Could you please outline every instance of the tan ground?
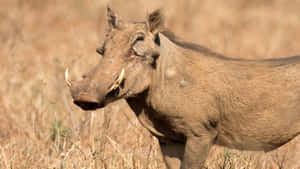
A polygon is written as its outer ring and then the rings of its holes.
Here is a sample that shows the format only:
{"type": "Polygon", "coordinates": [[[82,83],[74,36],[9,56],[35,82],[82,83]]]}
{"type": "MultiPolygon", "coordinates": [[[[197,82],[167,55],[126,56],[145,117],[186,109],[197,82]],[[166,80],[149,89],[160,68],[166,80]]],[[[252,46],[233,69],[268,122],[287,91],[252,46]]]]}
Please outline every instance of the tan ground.
{"type": "MultiPolygon", "coordinates": [[[[106,24],[105,19],[105,10],[108,1],[97,0],[0,0],[0,169],[17,168],[106,168],[113,169],[124,168],[128,169],[143,168],[148,168],[152,169],[161,168],[161,158],[157,149],[157,141],[146,132],[134,118],[124,101],[113,104],[103,110],[99,110],[95,112],[84,112],[72,104],[70,94],[63,80],[65,67],[70,67],[72,79],[78,79],[93,66],[97,63],[100,57],[94,52],[103,39],[106,24]]],[[[184,39],[204,45],[228,56],[238,58],[276,58],[300,54],[300,0],[229,0],[225,1],[215,0],[167,0],[163,1],[159,0],[146,1],[138,0],[114,0],[109,3],[123,18],[142,21],[147,13],[157,8],[163,8],[166,15],[166,24],[168,28],[184,39]]],[[[260,152],[242,152],[217,147],[212,150],[208,164],[208,168],[243,168],[247,169],[262,168],[300,168],[300,136],[297,139],[276,151],[267,154],[260,152]]]]}

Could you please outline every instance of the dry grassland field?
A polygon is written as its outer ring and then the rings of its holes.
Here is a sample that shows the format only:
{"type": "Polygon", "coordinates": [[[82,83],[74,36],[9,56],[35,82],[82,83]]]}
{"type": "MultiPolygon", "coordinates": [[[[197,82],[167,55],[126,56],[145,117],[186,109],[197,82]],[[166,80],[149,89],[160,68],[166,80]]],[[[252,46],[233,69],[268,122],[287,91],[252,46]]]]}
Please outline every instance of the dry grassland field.
{"type": "MultiPolygon", "coordinates": [[[[71,96],[67,86],[64,81],[64,69],[70,67],[72,79],[78,80],[102,58],[94,51],[102,43],[106,29],[106,7],[108,3],[120,15],[126,20],[137,21],[143,21],[146,15],[155,9],[162,8],[166,18],[165,23],[167,28],[183,39],[197,43],[230,57],[253,59],[286,57],[300,54],[300,0],[294,0],[163,0],[153,0],[149,1],[135,0],[113,0],[109,2],[102,0],[0,0],[0,169],[82,169],[102,168],[109,169],[159,169],[164,167],[156,138],[152,137],[138,122],[124,100],[119,101],[99,110],[91,112],[85,112],[73,104],[71,96]]],[[[210,153],[206,166],[210,169],[292,169],[300,168],[300,138],[298,137],[292,141],[276,150],[268,153],[261,152],[239,151],[215,146],[210,153]]]]}

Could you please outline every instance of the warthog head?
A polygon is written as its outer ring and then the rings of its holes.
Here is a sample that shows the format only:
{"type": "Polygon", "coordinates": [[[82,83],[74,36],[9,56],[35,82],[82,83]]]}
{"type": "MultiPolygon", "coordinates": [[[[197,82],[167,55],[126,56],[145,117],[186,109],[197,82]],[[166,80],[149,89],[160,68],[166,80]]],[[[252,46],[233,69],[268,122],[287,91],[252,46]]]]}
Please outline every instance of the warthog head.
{"type": "Polygon", "coordinates": [[[80,81],[74,82],[69,79],[68,70],[66,70],[65,77],[70,89],[75,104],[86,110],[91,110],[103,107],[107,104],[121,98],[127,98],[132,97],[147,90],[151,82],[152,73],[155,68],[155,60],[159,57],[157,36],[161,23],[161,19],[159,10],[155,11],[148,16],[147,22],[135,23],[125,22],[119,17],[108,7],[107,12],[109,29],[107,33],[106,38],[102,46],[95,51],[103,56],[98,65],[94,68],[80,81]]]}

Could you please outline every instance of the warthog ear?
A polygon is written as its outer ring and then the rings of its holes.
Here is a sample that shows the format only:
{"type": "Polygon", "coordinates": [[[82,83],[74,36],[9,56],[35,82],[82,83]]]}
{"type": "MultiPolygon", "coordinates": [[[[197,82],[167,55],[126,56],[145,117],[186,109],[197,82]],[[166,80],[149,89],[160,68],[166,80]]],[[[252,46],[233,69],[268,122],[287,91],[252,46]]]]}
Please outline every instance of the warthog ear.
{"type": "Polygon", "coordinates": [[[115,29],[121,28],[123,24],[122,20],[108,5],[107,7],[107,17],[109,29],[110,30],[114,28],[115,29]]]}
{"type": "Polygon", "coordinates": [[[162,14],[161,9],[158,9],[152,12],[152,13],[148,15],[147,22],[148,27],[150,32],[152,32],[154,34],[158,33],[163,27],[163,25],[164,19],[162,14]]]}

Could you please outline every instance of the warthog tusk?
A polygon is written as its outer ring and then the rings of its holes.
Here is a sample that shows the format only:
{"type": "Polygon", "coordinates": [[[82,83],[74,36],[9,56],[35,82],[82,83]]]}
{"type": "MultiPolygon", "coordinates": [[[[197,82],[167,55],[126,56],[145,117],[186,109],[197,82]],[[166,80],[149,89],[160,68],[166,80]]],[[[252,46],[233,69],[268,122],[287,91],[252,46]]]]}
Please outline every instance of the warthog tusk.
{"type": "Polygon", "coordinates": [[[122,82],[124,78],[125,72],[124,68],[122,68],[122,70],[120,74],[117,79],[111,87],[110,86],[109,92],[113,90],[114,90],[119,87],[122,82]]]}
{"type": "Polygon", "coordinates": [[[69,70],[70,69],[66,68],[65,73],[65,80],[68,86],[71,87],[72,86],[71,81],[69,75],[69,70]]]}

